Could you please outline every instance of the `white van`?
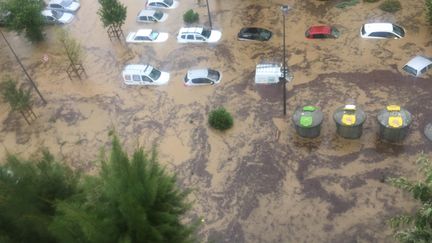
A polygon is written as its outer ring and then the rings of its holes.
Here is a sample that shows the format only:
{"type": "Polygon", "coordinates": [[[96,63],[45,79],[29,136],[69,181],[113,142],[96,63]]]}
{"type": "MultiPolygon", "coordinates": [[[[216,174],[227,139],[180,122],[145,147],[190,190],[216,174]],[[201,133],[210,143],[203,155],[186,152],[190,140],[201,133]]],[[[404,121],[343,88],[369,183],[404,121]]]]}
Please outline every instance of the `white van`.
{"type": "Polygon", "coordinates": [[[160,71],[150,65],[133,64],[125,66],[122,72],[123,81],[127,85],[162,85],[168,83],[170,77],[170,73],[160,71]]]}
{"type": "MultiPolygon", "coordinates": [[[[274,84],[279,82],[281,77],[282,79],[283,77],[283,69],[281,64],[257,64],[256,68],[255,77],[255,83],[260,84],[274,84]]],[[[292,79],[292,74],[287,71],[286,73],[286,77],[287,81],[291,81],[292,79]]]]}

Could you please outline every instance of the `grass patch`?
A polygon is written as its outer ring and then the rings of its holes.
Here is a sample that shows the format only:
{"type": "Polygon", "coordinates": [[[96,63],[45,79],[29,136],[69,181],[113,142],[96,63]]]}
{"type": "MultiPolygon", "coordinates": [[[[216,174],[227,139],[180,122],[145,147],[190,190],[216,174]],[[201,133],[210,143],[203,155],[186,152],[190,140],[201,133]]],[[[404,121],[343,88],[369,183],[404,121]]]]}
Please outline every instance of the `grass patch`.
{"type": "Polygon", "coordinates": [[[399,11],[401,8],[401,2],[400,4],[399,0],[385,0],[384,2],[380,4],[379,8],[384,11],[387,12],[393,13],[399,11]]]}

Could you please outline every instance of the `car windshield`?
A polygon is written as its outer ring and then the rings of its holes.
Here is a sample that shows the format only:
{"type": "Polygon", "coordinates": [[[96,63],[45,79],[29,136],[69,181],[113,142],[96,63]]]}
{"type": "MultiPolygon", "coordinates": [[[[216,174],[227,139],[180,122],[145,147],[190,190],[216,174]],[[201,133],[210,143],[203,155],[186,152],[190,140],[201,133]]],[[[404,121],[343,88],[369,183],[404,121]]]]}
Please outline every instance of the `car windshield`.
{"type": "Polygon", "coordinates": [[[404,37],[405,33],[403,29],[400,27],[396,25],[393,25],[393,31],[398,35],[402,37],[404,37]]]}
{"type": "Polygon", "coordinates": [[[158,80],[161,75],[161,72],[158,70],[154,68],[153,68],[149,75],[151,79],[155,81],[158,80]]]}
{"type": "Polygon", "coordinates": [[[150,35],[150,37],[152,40],[156,40],[159,34],[158,32],[154,31],[152,31],[150,35]]]}
{"type": "Polygon", "coordinates": [[[52,10],[52,12],[53,16],[57,19],[61,18],[63,16],[63,12],[59,11],[52,10]]]}
{"type": "Polygon", "coordinates": [[[154,13],[154,17],[159,20],[163,17],[163,13],[161,11],[157,11],[154,13]]]}
{"type": "Polygon", "coordinates": [[[259,33],[259,34],[260,39],[269,39],[271,35],[271,32],[266,30],[261,30],[259,33]]]}
{"type": "Polygon", "coordinates": [[[361,29],[362,34],[365,35],[366,33],[364,26],[364,24],[361,29]]]}
{"type": "Polygon", "coordinates": [[[62,6],[69,6],[72,2],[72,0],[63,0],[61,3],[62,6]]]}
{"type": "Polygon", "coordinates": [[[168,5],[168,6],[172,6],[173,4],[173,0],[164,0],[162,1],[168,5]]]}
{"type": "Polygon", "coordinates": [[[202,33],[201,33],[204,37],[209,38],[211,34],[211,30],[209,29],[203,28],[202,33]]]}
{"type": "Polygon", "coordinates": [[[210,69],[208,69],[208,78],[216,81],[217,80],[219,79],[220,75],[221,74],[217,71],[210,69]]]}
{"type": "Polygon", "coordinates": [[[404,70],[409,73],[415,76],[417,76],[417,70],[407,65],[406,64],[403,68],[403,70],[404,70]]]}

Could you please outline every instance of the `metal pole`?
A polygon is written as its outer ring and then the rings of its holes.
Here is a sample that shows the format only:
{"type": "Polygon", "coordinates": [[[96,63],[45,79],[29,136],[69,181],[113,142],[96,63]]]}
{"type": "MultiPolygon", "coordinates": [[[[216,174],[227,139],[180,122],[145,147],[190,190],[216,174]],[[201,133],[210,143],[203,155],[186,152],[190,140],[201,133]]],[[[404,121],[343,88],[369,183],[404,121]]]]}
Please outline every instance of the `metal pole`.
{"type": "Polygon", "coordinates": [[[286,77],[286,72],[287,68],[286,63],[286,50],[285,41],[286,37],[285,32],[285,16],[289,8],[287,5],[282,5],[281,9],[283,14],[283,83],[284,81],[283,90],[283,114],[286,115],[286,84],[287,82],[286,77]]]}
{"type": "Polygon", "coordinates": [[[212,28],[212,24],[210,10],[208,0],[206,0],[206,2],[208,13],[210,28],[211,30],[212,28]]]}
{"type": "Polygon", "coordinates": [[[6,43],[11,51],[15,57],[18,63],[21,67],[23,71],[33,87],[36,91],[39,96],[43,102],[44,106],[45,104],[46,106],[47,102],[42,95],[37,87],[35,83],[29,75],[20,60],[11,46],[3,33],[0,28],[0,32],[6,43]]]}

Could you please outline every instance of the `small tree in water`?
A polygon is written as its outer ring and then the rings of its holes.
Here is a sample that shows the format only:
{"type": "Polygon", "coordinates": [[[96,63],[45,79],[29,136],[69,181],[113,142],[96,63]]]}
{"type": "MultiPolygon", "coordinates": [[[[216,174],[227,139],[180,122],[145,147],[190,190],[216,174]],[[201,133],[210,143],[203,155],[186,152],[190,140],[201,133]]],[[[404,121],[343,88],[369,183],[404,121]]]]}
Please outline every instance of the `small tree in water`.
{"type": "Polygon", "coordinates": [[[57,31],[57,35],[60,45],[67,57],[69,61],[69,65],[66,71],[70,79],[72,79],[73,74],[80,79],[84,73],[85,74],[85,70],[82,64],[82,49],[80,44],[73,38],[69,34],[66,30],[59,28],[57,31]]]}
{"type": "Polygon", "coordinates": [[[185,201],[189,191],[177,188],[175,176],[169,175],[159,166],[156,153],[147,154],[141,149],[136,150],[131,158],[122,150],[118,139],[114,135],[111,153],[109,159],[103,158],[101,171],[98,177],[88,177],[82,187],[83,194],[73,199],[59,204],[60,215],[58,215],[52,228],[63,242],[169,242],[192,242],[192,237],[195,225],[187,225],[181,222],[181,217],[191,206],[185,201]]]}
{"type": "Polygon", "coordinates": [[[110,40],[113,36],[120,40],[120,36],[124,36],[121,28],[125,21],[126,17],[127,8],[121,3],[117,0],[98,0],[101,7],[98,11],[98,15],[99,15],[104,26],[106,29],[108,26],[108,33],[110,40]]]}
{"type": "Polygon", "coordinates": [[[9,78],[1,84],[1,91],[3,98],[11,107],[12,111],[16,111],[20,112],[28,124],[37,118],[31,107],[31,95],[30,90],[25,90],[22,88],[18,88],[16,81],[9,78]]]}
{"type": "Polygon", "coordinates": [[[395,237],[401,242],[405,243],[432,242],[432,165],[428,158],[423,153],[417,161],[423,173],[423,180],[412,182],[403,177],[390,179],[390,182],[395,186],[411,193],[414,199],[418,200],[421,205],[413,215],[403,215],[397,216],[391,219],[390,222],[391,227],[396,230],[395,237]]]}

